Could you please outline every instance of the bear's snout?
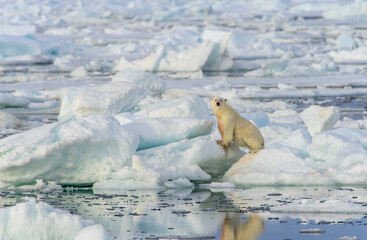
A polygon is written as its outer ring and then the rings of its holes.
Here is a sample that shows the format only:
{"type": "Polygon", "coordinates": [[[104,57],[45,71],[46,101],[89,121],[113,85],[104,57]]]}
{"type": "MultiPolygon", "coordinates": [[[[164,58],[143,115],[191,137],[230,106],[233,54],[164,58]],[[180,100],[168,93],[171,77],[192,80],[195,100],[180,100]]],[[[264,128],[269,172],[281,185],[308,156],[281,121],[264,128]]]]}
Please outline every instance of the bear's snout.
{"type": "Polygon", "coordinates": [[[219,106],[220,106],[220,102],[216,102],[216,105],[219,106]]]}

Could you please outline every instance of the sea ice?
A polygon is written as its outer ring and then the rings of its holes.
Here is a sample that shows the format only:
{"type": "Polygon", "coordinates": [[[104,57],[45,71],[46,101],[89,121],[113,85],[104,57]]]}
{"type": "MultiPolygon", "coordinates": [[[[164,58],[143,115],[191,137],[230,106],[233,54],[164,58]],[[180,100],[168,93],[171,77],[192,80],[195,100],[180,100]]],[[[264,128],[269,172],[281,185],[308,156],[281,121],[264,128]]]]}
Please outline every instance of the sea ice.
{"type": "Polygon", "coordinates": [[[145,109],[149,118],[164,117],[183,117],[205,119],[211,119],[207,104],[197,95],[190,95],[178,99],[172,100],[167,99],[162,101],[147,105],[145,109]]]}
{"type": "Polygon", "coordinates": [[[164,92],[166,88],[165,81],[160,77],[151,73],[143,71],[137,70],[121,70],[113,76],[112,81],[115,82],[119,81],[126,82],[134,83],[150,91],[151,93],[156,94],[160,94],[164,92]]]}
{"type": "Polygon", "coordinates": [[[19,97],[9,93],[0,93],[0,108],[11,107],[28,107],[28,106],[30,102],[29,100],[23,97],[19,97]]]}
{"type": "Polygon", "coordinates": [[[329,107],[323,107],[315,105],[312,105],[299,114],[300,115],[302,119],[307,126],[310,133],[313,136],[323,131],[327,130],[332,129],[336,122],[339,120],[340,112],[339,108],[331,106],[329,107]]]}
{"type": "Polygon", "coordinates": [[[28,202],[20,203],[11,207],[0,209],[0,236],[5,239],[77,239],[88,239],[103,240],[112,239],[106,231],[101,225],[97,225],[91,220],[86,220],[79,216],[71,214],[63,210],[53,208],[53,207],[43,202],[37,203],[34,198],[24,198],[28,202]]]}
{"type": "Polygon", "coordinates": [[[357,48],[357,44],[353,38],[349,35],[345,34],[343,34],[339,36],[336,41],[337,47],[340,50],[352,50],[356,48],[357,48]]]}
{"type": "Polygon", "coordinates": [[[139,155],[133,155],[132,160],[132,167],[124,167],[113,173],[111,175],[108,179],[96,182],[93,186],[93,190],[104,189],[112,189],[116,190],[121,189],[150,189],[173,188],[190,188],[194,186],[189,180],[209,180],[210,176],[206,173],[197,165],[184,166],[156,165],[147,164],[139,155]]]}
{"type": "Polygon", "coordinates": [[[226,53],[226,48],[231,36],[231,32],[227,32],[220,39],[213,39],[212,34],[205,34],[201,40],[197,39],[196,43],[191,45],[183,44],[178,44],[178,46],[174,44],[168,43],[165,45],[157,47],[150,53],[150,55],[142,59],[129,61],[124,57],[122,57],[117,65],[113,70],[118,71],[126,69],[141,70],[156,72],[160,71],[173,72],[195,72],[203,70],[228,70],[232,65],[232,61],[226,53]]]}
{"type": "Polygon", "coordinates": [[[41,50],[40,46],[38,42],[29,38],[19,36],[1,35],[0,36],[0,56],[7,57],[23,55],[37,55],[41,54],[41,50]]]}
{"type": "Polygon", "coordinates": [[[203,135],[209,134],[212,130],[213,121],[205,119],[181,118],[150,118],[146,119],[138,120],[123,125],[124,129],[128,130],[139,136],[140,141],[138,149],[139,150],[145,149],[167,144],[171,142],[179,141],[185,139],[197,137],[203,135]]]}
{"type": "Polygon", "coordinates": [[[42,179],[46,181],[54,181],[60,184],[89,185],[108,176],[114,171],[130,163],[131,156],[137,148],[139,140],[133,135],[122,128],[120,124],[114,117],[101,114],[97,114],[71,119],[64,122],[48,124],[17,134],[8,137],[0,140],[0,154],[1,158],[0,169],[0,180],[4,186],[9,185],[33,184],[38,179],[42,179]]]}
{"type": "Polygon", "coordinates": [[[88,73],[87,74],[87,70],[83,67],[85,66],[82,66],[75,68],[70,74],[71,77],[76,78],[81,78],[86,77],[88,73]]]}
{"type": "Polygon", "coordinates": [[[81,88],[83,89],[74,89],[63,97],[62,100],[59,116],[59,120],[69,118],[73,116],[80,116],[95,113],[99,113],[116,114],[122,112],[131,110],[137,104],[146,96],[147,92],[146,90],[134,84],[123,82],[111,82],[100,86],[81,88]]]}
{"type": "MultiPolygon", "coordinates": [[[[23,185],[15,188],[15,189],[20,190],[32,190],[41,191],[42,193],[46,193],[54,191],[63,191],[63,187],[59,185],[55,183],[57,182],[50,181],[46,183],[41,179],[37,179],[36,182],[36,184],[32,185],[23,185]]],[[[12,188],[13,187],[9,187],[8,190],[11,190],[12,188]]]]}
{"type": "Polygon", "coordinates": [[[265,142],[265,148],[254,155],[248,154],[245,155],[228,170],[223,177],[223,181],[232,182],[239,185],[298,185],[307,183],[308,184],[316,184],[325,183],[325,179],[318,174],[318,168],[311,162],[306,161],[295,154],[291,150],[281,149],[268,149],[265,142]]]}
{"type": "Polygon", "coordinates": [[[15,128],[21,125],[21,121],[15,116],[12,114],[6,112],[0,111],[0,129],[3,128],[15,128]]]}
{"type": "Polygon", "coordinates": [[[197,164],[203,170],[214,178],[218,178],[236,161],[243,155],[243,152],[236,147],[232,146],[225,150],[219,145],[209,136],[203,136],[191,139],[187,139],[162,146],[136,152],[136,155],[139,156],[141,162],[148,168],[159,168],[164,166],[167,167],[172,166],[180,168],[189,167],[197,164]]]}

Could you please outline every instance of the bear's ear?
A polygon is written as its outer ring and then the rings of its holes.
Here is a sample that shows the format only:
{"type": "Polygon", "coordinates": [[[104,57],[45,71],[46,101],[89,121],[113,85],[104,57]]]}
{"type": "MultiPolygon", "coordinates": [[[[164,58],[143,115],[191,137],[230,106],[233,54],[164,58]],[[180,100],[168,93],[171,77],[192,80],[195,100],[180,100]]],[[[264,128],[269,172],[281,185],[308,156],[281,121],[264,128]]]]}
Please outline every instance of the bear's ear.
{"type": "Polygon", "coordinates": [[[210,100],[213,100],[213,97],[210,97],[210,100]]]}
{"type": "Polygon", "coordinates": [[[227,99],[224,99],[225,102],[227,102],[227,99]]]}

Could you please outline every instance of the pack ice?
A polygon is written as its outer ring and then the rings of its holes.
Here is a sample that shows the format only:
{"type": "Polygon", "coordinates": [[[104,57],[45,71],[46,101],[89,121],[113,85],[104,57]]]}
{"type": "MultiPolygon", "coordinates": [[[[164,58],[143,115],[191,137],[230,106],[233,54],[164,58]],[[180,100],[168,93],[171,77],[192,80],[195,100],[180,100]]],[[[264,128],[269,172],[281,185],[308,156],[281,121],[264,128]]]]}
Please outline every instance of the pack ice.
{"type": "Polygon", "coordinates": [[[26,202],[20,203],[14,206],[0,209],[0,234],[3,239],[72,239],[79,240],[90,239],[107,240],[112,239],[103,227],[102,225],[96,224],[91,220],[86,220],[79,216],[71,214],[65,211],[53,208],[53,207],[43,202],[37,203],[34,198],[24,198],[26,202]]]}

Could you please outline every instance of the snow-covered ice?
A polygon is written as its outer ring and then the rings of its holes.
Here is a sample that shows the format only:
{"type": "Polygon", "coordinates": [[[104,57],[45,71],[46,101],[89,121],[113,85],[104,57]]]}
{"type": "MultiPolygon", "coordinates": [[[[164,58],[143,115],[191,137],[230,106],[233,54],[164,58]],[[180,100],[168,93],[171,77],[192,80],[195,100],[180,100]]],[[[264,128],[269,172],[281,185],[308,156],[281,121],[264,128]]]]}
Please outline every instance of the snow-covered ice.
{"type": "Polygon", "coordinates": [[[140,140],[138,150],[145,149],[167,144],[173,142],[196,137],[209,134],[212,130],[213,121],[204,119],[184,118],[149,118],[147,119],[137,120],[122,126],[126,129],[132,132],[138,136],[140,140]]]}
{"type": "Polygon", "coordinates": [[[110,173],[122,167],[129,162],[138,145],[139,139],[134,135],[123,129],[119,123],[114,117],[106,115],[88,115],[90,116],[76,118],[60,123],[54,123],[41,126],[0,140],[1,163],[0,168],[1,175],[0,180],[3,185],[13,185],[30,184],[41,178],[48,181],[55,181],[62,184],[89,185],[110,175],[110,173]]]}
{"type": "Polygon", "coordinates": [[[147,105],[143,111],[146,111],[147,116],[151,118],[162,117],[183,117],[205,119],[211,119],[207,104],[199,97],[196,95],[186,96],[178,99],[170,100],[165,100],[147,105]]]}
{"type": "Polygon", "coordinates": [[[305,124],[307,125],[309,133],[313,136],[323,131],[331,129],[339,119],[340,115],[340,110],[336,107],[322,107],[314,105],[313,105],[303,111],[300,115],[305,124]]]}
{"type": "Polygon", "coordinates": [[[75,116],[80,116],[88,114],[97,113],[115,114],[133,109],[146,95],[147,94],[146,90],[134,84],[122,82],[111,82],[100,86],[81,88],[83,89],[71,90],[68,94],[67,92],[62,100],[60,111],[59,119],[66,119],[75,116]]]}

